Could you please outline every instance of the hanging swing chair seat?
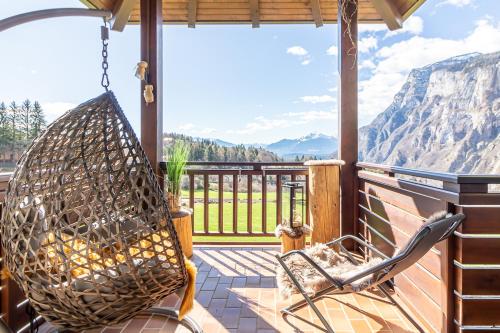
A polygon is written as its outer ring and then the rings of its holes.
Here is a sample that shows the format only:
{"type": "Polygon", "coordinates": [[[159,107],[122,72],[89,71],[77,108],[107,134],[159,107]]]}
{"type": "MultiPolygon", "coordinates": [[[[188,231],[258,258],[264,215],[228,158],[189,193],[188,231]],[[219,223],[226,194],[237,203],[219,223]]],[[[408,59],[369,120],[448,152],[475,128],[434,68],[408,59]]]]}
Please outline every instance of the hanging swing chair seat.
{"type": "Polygon", "coordinates": [[[1,229],[5,263],[12,276],[21,287],[35,310],[47,320],[57,327],[78,331],[114,324],[121,322],[156,304],[166,296],[175,292],[183,292],[189,281],[186,265],[162,190],[138,140],[111,91],[94,98],[67,112],[57,120],[33,143],[22,157],[8,187],[1,229]]]}

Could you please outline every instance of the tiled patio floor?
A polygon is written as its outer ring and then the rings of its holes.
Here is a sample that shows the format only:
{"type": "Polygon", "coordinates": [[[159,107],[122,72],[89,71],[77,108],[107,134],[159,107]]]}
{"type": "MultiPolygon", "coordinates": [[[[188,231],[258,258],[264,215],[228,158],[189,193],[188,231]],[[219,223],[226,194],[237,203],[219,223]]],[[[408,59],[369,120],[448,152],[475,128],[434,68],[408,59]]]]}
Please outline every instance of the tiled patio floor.
{"type": "MultiPolygon", "coordinates": [[[[275,279],[275,255],[280,249],[276,247],[197,247],[192,259],[198,267],[197,292],[195,308],[189,315],[201,325],[206,333],[231,332],[258,332],[262,333],[275,332],[293,332],[293,328],[284,321],[279,313],[280,309],[298,298],[286,301],[280,300],[275,279]]],[[[416,332],[415,328],[399,313],[395,307],[382,300],[376,292],[363,295],[342,295],[324,299],[317,303],[338,333],[357,332],[364,333],[379,332],[383,333],[398,332],[416,332]]],[[[189,332],[185,328],[158,316],[140,316],[120,326],[91,331],[93,332],[119,333],[148,333],[189,332]]],[[[309,326],[291,317],[291,322],[295,324],[304,332],[316,332],[309,326]]],[[[162,302],[161,306],[175,305],[178,301],[176,296],[172,296],[162,302]]],[[[312,316],[311,311],[306,308],[299,312],[319,324],[319,320],[312,316]]]]}

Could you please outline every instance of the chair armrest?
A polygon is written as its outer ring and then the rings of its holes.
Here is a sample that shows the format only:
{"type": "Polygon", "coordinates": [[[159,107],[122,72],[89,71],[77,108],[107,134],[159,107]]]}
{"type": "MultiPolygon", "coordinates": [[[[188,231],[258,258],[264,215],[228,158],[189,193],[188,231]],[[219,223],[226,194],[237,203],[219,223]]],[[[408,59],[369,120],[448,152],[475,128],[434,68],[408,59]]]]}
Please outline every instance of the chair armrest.
{"type": "Polygon", "coordinates": [[[352,240],[361,245],[368,248],[376,253],[386,259],[390,259],[390,257],[386,255],[372,245],[368,243],[353,235],[345,235],[330,242],[326,243],[326,245],[331,247],[331,246],[335,245],[340,242],[340,245],[343,247],[341,244],[344,241],[348,239],[352,240]]]}

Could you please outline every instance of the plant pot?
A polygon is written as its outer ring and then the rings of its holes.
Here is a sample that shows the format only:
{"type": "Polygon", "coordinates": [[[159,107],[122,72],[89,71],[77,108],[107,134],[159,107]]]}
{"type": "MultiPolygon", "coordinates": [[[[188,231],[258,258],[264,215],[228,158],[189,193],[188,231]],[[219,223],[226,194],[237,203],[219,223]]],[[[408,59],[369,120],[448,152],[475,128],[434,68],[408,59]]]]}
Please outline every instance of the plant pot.
{"type": "Polygon", "coordinates": [[[174,194],[170,192],[168,192],[167,195],[167,199],[169,208],[171,213],[175,213],[180,211],[181,209],[181,195],[179,194],[174,194]]]}

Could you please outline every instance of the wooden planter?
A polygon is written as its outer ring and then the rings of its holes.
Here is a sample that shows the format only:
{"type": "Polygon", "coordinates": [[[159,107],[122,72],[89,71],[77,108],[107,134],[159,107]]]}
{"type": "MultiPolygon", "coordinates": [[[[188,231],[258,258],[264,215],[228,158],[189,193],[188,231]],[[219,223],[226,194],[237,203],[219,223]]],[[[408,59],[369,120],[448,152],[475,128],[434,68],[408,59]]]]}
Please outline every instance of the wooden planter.
{"type": "Polygon", "coordinates": [[[290,251],[293,250],[299,250],[304,248],[305,246],[305,235],[300,236],[299,238],[295,238],[295,239],[290,237],[284,233],[281,236],[281,253],[285,253],[290,251]]]}

